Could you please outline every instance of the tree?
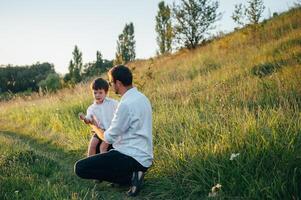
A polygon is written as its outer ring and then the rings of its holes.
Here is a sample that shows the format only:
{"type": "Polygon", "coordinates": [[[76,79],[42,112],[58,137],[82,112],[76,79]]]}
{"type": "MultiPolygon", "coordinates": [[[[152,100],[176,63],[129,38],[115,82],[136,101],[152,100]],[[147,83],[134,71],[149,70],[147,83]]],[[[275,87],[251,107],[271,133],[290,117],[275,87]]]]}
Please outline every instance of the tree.
{"type": "Polygon", "coordinates": [[[101,65],[103,61],[101,52],[99,51],[97,51],[96,54],[96,63],[101,63],[101,65]]]}
{"type": "Polygon", "coordinates": [[[81,81],[82,67],[83,67],[82,58],[82,54],[76,45],[73,52],[73,59],[74,69],[71,80],[72,82],[77,83],[81,81]]]}
{"type": "Polygon", "coordinates": [[[261,18],[263,13],[265,9],[265,7],[263,3],[263,0],[248,0],[248,4],[247,7],[246,7],[241,4],[236,4],[235,7],[234,11],[232,14],[232,18],[236,24],[237,23],[239,26],[243,26],[247,24],[255,25],[259,23],[260,18],[261,18]]]}
{"type": "Polygon", "coordinates": [[[247,17],[250,23],[253,24],[258,24],[261,17],[265,9],[265,7],[263,1],[264,0],[249,0],[248,2],[248,6],[246,10],[247,17]]]}
{"type": "Polygon", "coordinates": [[[97,51],[96,54],[95,70],[95,73],[100,75],[102,73],[107,69],[104,69],[103,64],[103,60],[102,55],[100,51],[97,51]]]}
{"type": "Polygon", "coordinates": [[[173,17],[176,24],[174,25],[176,38],[180,44],[182,43],[186,47],[190,49],[196,48],[199,43],[203,40],[206,33],[211,28],[213,23],[219,19],[220,13],[217,13],[218,3],[217,1],[205,0],[181,0],[180,6],[174,4],[173,9],[173,17]]]}
{"type": "Polygon", "coordinates": [[[294,2],[294,7],[300,8],[301,6],[301,0],[296,0],[298,1],[294,2]]]}
{"type": "Polygon", "coordinates": [[[117,53],[116,51],[115,56],[114,65],[122,64],[124,63],[122,55],[123,53],[122,54],[123,50],[122,43],[121,41],[123,40],[123,36],[121,33],[118,38],[117,45],[117,53]]]}
{"type": "Polygon", "coordinates": [[[117,43],[117,49],[115,61],[115,64],[121,64],[129,62],[134,60],[136,55],[135,52],[135,46],[134,31],[134,27],[133,23],[128,23],[130,24],[126,24],[122,33],[122,34],[119,35],[117,43]]]}
{"type": "Polygon", "coordinates": [[[240,26],[244,26],[245,24],[245,18],[246,12],[246,8],[240,3],[241,4],[236,4],[235,7],[234,12],[232,14],[232,16],[231,16],[235,23],[236,23],[240,26]]]}
{"type": "Polygon", "coordinates": [[[82,79],[83,64],[82,61],[82,54],[78,48],[76,44],[74,50],[72,54],[73,54],[73,60],[70,60],[68,70],[69,68],[69,73],[65,75],[64,80],[66,82],[70,82],[74,84],[77,83],[79,83],[82,79]]]}
{"type": "Polygon", "coordinates": [[[172,48],[172,44],[173,32],[171,18],[171,11],[168,5],[165,5],[164,1],[161,1],[158,5],[159,10],[158,11],[156,18],[156,26],[155,28],[158,35],[157,36],[157,43],[159,47],[159,53],[162,54],[169,52],[171,52],[172,48]]]}
{"type": "Polygon", "coordinates": [[[96,61],[94,62],[85,64],[84,68],[84,72],[83,76],[85,76],[87,78],[93,77],[99,75],[100,75],[105,72],[110,68],[114,65],[113,64],[112,61],[109,61],[105,59],[104,60],[100,51],[97,51],[96,54],[96,61]]]}

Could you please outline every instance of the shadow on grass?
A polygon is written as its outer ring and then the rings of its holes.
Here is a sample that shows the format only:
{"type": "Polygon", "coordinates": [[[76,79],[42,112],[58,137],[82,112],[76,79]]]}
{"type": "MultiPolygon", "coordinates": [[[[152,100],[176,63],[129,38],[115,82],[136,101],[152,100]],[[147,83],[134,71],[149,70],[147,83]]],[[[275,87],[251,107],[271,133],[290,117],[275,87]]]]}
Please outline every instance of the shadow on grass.
{"type": "Polygon", "coordinates": [[[1,135],[15,139],[27,144],[32,148],[37,151],[47,156],[51,156],[52,157],[56,160],[60,160],[62,162],[66,162],[70,160],[75,160],[84,155],[84,151],[80,150],[69,150],[63,149],[63,148],[56,145],[52,144],[52,141],[47,139],[39,139],[33,138],[27,135],[21,134],[23,133],[18,133],[10,131],[1,131],[0,134],[1,135]]]}
{"type": "Polygon", "coordinates": [[[95,184],[93,181],[80,179],[74,174],[73,169],[74,163],[79,159],[83,157],[83,151],[68,151],[60,147],[51,144],[52,141],[35,139],[23,134],[9,131],[0,131],[0,136],[12,139],[16,141],[15,146],[7,146],[8,152],[0,157],[0,199],[86,199],[120,199],[125,197],[124,190],[121,191],[115,188],[108,187],[106,183],[100,184],[95,184]]]}

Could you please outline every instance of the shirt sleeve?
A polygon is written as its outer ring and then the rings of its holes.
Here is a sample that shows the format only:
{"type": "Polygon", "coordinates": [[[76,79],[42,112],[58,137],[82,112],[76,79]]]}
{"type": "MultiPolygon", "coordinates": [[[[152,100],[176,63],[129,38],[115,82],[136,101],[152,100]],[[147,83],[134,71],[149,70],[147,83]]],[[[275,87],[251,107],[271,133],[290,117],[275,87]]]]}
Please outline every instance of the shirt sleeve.
{"type": "Polygon", "coordinates": [[[119,104],[117,108],[113,118],[110,126],[104,133],[104,139],[107,143],[112,144],[118,139],[118,137],[125,133],[128,129],[130,125],[130,114],[128,106],[124,104],[119,104]]]}
{"type": "Polygon", "coordinates": [[[94,113],[93,114],[93,109],[90,107],[88,107],[87,112],[85,118],[88,118],[86,119],[92,120],[93,115],[94,113]]]}
{"type": "Polygon", "coordinates": [[[118,101],[115,100],[113,104],[113,106],[114,112],[115,112],[118,106],[118,101]]]}

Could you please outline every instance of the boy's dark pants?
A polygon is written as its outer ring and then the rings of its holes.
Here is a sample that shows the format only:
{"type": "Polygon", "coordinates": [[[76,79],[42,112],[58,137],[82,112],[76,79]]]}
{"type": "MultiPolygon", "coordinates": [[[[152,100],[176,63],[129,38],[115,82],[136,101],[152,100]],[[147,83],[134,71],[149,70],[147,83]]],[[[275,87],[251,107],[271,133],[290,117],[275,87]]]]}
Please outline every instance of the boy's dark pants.
{"type": "Polygon", "coordinates": [[[93,179],[106,181],[123,185],[130,184],[131,182],[132,173],[135,171],[141,171],[145,172],[148,168],[143,167],[140,163],[133,158],[119,152],[115,150],[112,150],[106,153],[98,154],[82,159],[76,162],[74,168],[76,175],[82,178],[87,179],[93,179]]]}
{"type": "MultiPolygon", "coordinates": [[[[92,136],[98,139],[99,141],[99,142],[96,147],[96,154],[99,154],[100,152],[100,146],[103,141],[98,137],[96,133],[92,136]]],[[[113,148],[112,144],[109,144],[107,151],[112,150],[110,149],[114,149],[113,148]]]]}

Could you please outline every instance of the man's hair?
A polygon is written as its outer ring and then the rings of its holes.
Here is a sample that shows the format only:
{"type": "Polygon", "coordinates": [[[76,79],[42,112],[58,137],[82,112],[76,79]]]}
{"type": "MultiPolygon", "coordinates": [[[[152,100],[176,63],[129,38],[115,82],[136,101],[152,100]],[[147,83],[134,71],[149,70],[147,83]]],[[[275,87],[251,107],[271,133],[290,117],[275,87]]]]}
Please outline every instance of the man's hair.
{"type": "Polygon", "coordinates": [[[111,76],[115,84],[118,79],[124,86],[128,86],[132,85],[132,82],[133,78],[131,70],[127,67],[123,65],[117,65],[110,69],[109,73],[111,76]]]}
{"type": "Polygon", "coordinates": [[[94,90],[103,89],[106,91],[104,92],[108,92],[109,86],[108,82],[102,78],[96,78],[91,84],[91,89],[94,90]]]}

